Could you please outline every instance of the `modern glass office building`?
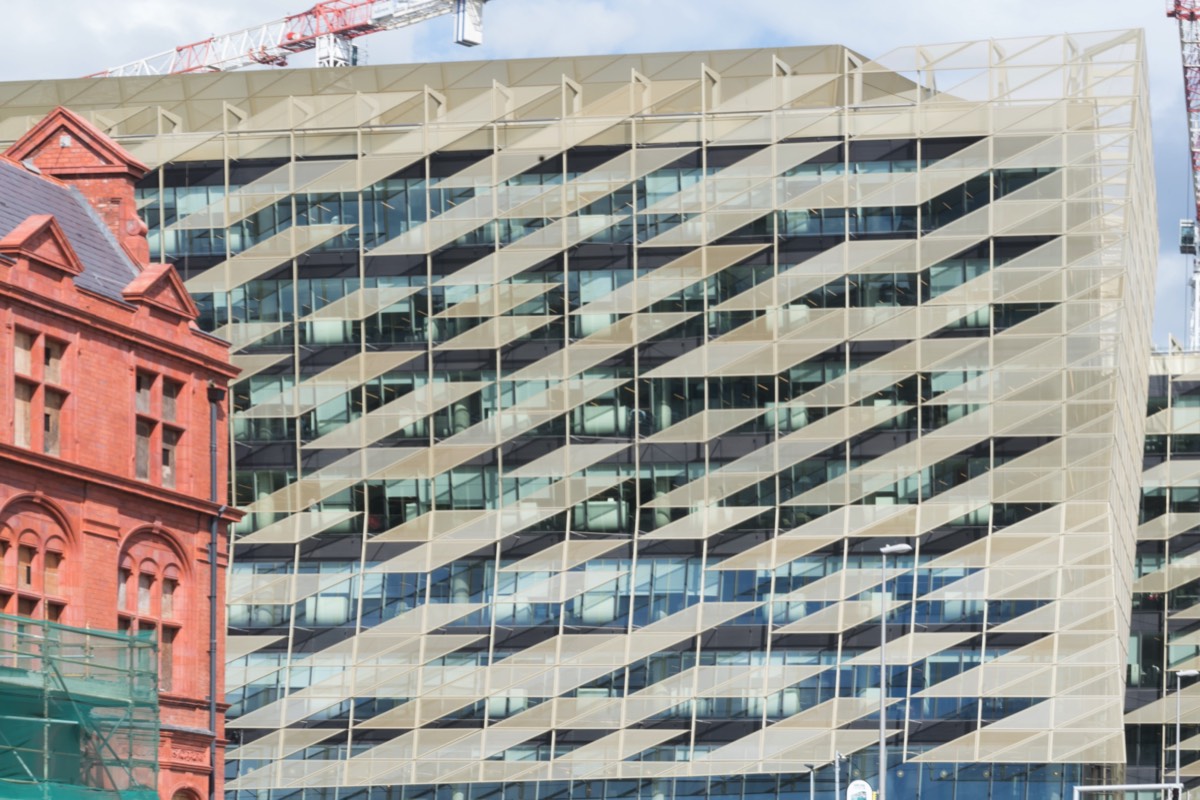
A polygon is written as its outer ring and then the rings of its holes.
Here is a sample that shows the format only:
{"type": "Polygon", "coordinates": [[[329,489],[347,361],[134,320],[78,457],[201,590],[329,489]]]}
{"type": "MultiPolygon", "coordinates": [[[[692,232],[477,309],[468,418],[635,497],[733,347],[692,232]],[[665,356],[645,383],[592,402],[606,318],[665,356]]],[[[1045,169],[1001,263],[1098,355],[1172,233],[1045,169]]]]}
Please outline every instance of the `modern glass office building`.
{"type": "MultiPolygon", "coordinates": [[[[154,253],[179,267],[209,329],[235,343],[243,376],[234,393],[235,500],[249,514],[236,532],[229,598],[229,797],[238,800],[496,800],[808,797],[810,770],[826,799],[853,777],[877,781],[879,708],[886,704],[890,797],[1055,799],[1077,784],[1159,779],[1174,757],[1175,670],[1200,661],[1199,562],[1200,414],[1190,434],[1187,398],[1200,395],[1200,360],[1166,356],[1147,374],[1157,243],[1143,36],[1135,30],[902,48],[875,58],[836,46],[0,84],[0,139],[13,139],[58,103],[89,117],[154,169],[140,190],[154,253]],[[886,628],[887,697],[881,697],[880,630],[886,628]],[[880,546],[912,545],[883,565],[880,546]]],[[[1184,688],[1186,735],[1200,734],[1200,685],[1184,688]]],[[[1185,774],[1200,775],[1200,738],[1184,742],[1185,774]]]]}
{"type": "Polygon", "coordinates": [[[1127,679],[1127,754],[1131,777],[1141,781],[1152,781],[1162,774],[1174,776],[1175,726],[1178,722],[1182,733],[1181,771],[1185,780],[1193,784],[1200,775],[1200,687],[1197,677],[1172,674],[1200,668],[1200,526],[1200,354],[1156,355],[1151,361],[1141,510],[1139,521],[1127,679]],[[1159,773],[1160,753],[1165,753],[1166,772],[1159,773]]]}

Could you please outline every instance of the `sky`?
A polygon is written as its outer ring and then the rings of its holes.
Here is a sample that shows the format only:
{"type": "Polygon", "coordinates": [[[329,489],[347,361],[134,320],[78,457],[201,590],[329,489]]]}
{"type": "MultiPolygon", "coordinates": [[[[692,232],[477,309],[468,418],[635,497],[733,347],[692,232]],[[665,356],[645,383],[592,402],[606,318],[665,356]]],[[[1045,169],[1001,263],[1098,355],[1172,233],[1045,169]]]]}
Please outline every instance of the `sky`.
{"type": "MultiPolygon", "coordinates": [[[[660,51],[831,44],[843,44],[872,58],[902,46],[1069,32],[1145,28],[1146,34],[1156,173],[1160,241],[1154,343],[1164,347],[1169,333],[1183,339],[1188,264],[1177,248],[1178,220],[1191,215],[1191,185],[1178,39],[1175,23],[1165,16],[1165,0],[491,0],[485,8],[484,45],[469,49],[452,44],[452,19],[447,16],[405,29],[360,38],[370,64],[660,51]]],[[[0,81],[76,77],[205,38],[211,34],[231,32],[311,8],[312,0],[45,0],[1,0],[9,29],[19,34],[6,38],[0,81]]],[[[292,66],[311,66],[311,55],[294,58],[292,66]]]]}

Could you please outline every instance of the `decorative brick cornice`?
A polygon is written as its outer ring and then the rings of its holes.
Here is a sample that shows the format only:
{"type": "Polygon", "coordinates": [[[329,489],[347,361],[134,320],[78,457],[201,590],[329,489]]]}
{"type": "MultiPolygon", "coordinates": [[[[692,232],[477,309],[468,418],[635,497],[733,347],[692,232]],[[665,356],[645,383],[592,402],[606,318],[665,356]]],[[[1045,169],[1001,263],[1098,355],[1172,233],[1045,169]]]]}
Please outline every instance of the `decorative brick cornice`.
{"type": "MultiPolygon", "coordinates": [[[[183,492],[178,492],[151,484],[123,477],[6,443],[0,442],[0,462],[6,461],[30,468],[40,469],[62,478],[101,485],[142,499],[209,516],[215,516],[221,505],[197,498],[183,492]]],[[[227,507],[220,517],[222,521],[233,523],[238,521],[245,515],[240,510],[227,507]]]]}

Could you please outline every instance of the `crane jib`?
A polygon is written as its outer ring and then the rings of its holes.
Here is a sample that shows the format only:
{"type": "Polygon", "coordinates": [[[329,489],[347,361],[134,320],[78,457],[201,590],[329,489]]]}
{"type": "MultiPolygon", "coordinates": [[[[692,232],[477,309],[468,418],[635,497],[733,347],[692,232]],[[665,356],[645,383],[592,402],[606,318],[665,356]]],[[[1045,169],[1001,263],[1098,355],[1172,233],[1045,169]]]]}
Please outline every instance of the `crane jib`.
{"type": "Polygon", "coordinates": [[[455,41],[468,47],[482,43],[482,11],[485,0],[326,0],[301,13],[239,31],[215,36],[96,73],[88,77],[116,77],[226,71],[258,65],[285,66],[289,56],[314,49],[318,52],[318,66],[348,66],[358,63],[357,49],[351,40],[365,35],[409,26],[450,13],[455,14],[455,41]]]}
{"type": "Polygon", "coordinates": [[[1167,0],[1167,16],[1175,19],[1178,26],[1187,118],[1193,189],[1190,217],[1180,220],[1179,249],[1190,261],[1186,346],[1189,351],[1200,351],[1200,265],[1198,261],[1197,222],[1200,218],[1200,0],[1167,0]]]}

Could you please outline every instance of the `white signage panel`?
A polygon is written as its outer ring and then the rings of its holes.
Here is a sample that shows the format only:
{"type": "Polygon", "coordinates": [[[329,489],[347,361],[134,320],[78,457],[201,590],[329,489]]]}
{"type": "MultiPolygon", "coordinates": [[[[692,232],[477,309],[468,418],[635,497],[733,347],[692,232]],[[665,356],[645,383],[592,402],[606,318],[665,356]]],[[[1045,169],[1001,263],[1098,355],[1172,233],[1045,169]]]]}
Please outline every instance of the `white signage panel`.
{"type": "Polygon", "coordinates": [[[846,800],[872,800],[874,795],[874,791],[870,784],[862,780],[855,780],[850,783],[846,791],[846,800]]]}

